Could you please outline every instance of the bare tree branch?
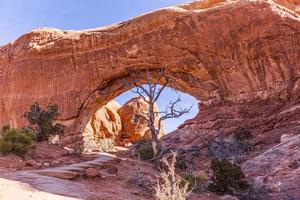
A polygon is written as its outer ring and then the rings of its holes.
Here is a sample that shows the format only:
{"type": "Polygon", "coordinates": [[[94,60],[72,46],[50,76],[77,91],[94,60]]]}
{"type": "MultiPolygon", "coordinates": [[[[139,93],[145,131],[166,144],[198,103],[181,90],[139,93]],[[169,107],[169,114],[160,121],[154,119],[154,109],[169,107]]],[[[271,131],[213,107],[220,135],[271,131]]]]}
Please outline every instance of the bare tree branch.
{"type": "Polygon", "coordinates": [[[183,108],[176,108],[181,99],[179,94],[178,98],[174,102],[170,101],[169,105],[166,107],[165,111],[156,111],[155,104],[161,96],[163,92],[167,87],[171,87],[173,91],[178,92],[171,85],[175,82],[171,77],[167,75],[163,69],[159,69],[161,70],[156,78],[152,77],[151,73],[148,69],[147,71],[141,75],[145,76],[138,75],[136,71],[131,72],[132,77],[133,75],[133,80],[127,81],[122,81],[125,86],[133,89],[131,91],[141,97],[148,105],[148,113],[141,113],[136,116],[143,119],[147,122],[147,123],[151,133],[152,139],[152,146],[154,153],[154,158],[158,152],[158,135],[161,130],[163,120],[174,118],[178,118],[187,113],[189,113],[193,106],[193,105],[187,108],[181,109],[183,108]],[[142,79],[142,81],[138,81],[142,79]]]}

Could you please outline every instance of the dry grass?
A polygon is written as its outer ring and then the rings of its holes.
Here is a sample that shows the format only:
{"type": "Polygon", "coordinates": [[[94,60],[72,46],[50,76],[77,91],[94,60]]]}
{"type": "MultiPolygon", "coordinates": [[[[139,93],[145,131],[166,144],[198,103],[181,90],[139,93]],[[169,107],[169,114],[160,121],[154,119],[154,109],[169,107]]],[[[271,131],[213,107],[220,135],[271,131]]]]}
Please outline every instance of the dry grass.
{"type": "Polygon", "coordinates": [[[157,183],[154,189],[155,189],[155,196],[157,200],[186,200],[189,195],[192,192],[188,191],[188,183],[184,183],[182,182],[182,178],[178,175],[176,174],[175,169],[176,158],[177,154],[176,152],[172,152],[173,156],[171,162],[170,162],[165,158],[163,158],[163,163],[167,166],[167,170],[162,172],[160,175],[160,179],[157,183]]]}

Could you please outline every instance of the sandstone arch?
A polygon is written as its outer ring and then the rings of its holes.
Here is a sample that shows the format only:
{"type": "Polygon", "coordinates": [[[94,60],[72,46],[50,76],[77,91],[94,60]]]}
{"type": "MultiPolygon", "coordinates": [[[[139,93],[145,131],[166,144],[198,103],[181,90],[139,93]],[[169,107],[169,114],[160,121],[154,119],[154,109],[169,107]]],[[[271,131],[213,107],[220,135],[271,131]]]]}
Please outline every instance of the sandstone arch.
{"type": "MultiPolygon", "coordinates": [[[[119,87],[117,80],[121,77],[130,78],[130,71],[137,70],[163,68],[178,79],[177,88],[204,101],[208,108],[219,107],[226,105],[243,105],[248,102],[265,101],[277,107],[276,111],[269,114],[274,116],[298,105],[300,86],[300,22],[299,15],[270,1],[205,1],[214,3],[203,4],[199,2],[158,10],[119,24],[101,28],[81,31],[66,31],[55,29],[39,29],[24,35],[15,41],[0,48],[0,92],[1,96],[0,109],[0,124],[8,123],[14,126],[21,126],[25,123],[21,116],[35,100],[44,104],[51,102],[58,103],[62,113],[60,121],[68,125],[68,134],[73,135],[65,140],[66,143],[75,143],[80,137],[79,133],[83,123],[94,111],[125,90],[119,87]]],[[[242,111],[238,118],[245,117],[242,111]]]]}

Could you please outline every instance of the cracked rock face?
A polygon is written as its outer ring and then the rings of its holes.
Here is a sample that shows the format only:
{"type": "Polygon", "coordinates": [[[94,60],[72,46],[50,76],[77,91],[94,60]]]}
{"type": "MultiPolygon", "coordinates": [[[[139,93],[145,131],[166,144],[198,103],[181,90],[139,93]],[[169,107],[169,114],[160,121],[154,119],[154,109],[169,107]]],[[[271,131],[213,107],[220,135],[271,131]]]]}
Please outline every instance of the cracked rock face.
{"type": "MultiPolygon", "coordinates": [[[[155,74],[159,68],[164,68],[166,72],[176,80],[174,87],[203,101],[207,113],[201,118],[205,123],[204,130],[211,131],[222,124],[230,128],[231,124],[225,124],[224,119],[230,117],[230,123],[237,123],[245,118],[254,120],[255,124],[266,123],[269,119],[280,118],[279,126],[270,124],[268,131],[271,133],[276,126],[283,127],[291,123],[289,114],[299,111],[300,65],[300,19],[297,13],[298,4],[291,4],[292,1],[277,1],[291,10],[270,1],[197,1],[192,3],[158,10],[112,26],[80,31],[67,31],[55,29],[41,29],[35,30],[0,48],[0,125],[8,124],[20,127],[26,123],[21,116],[35,100],[44,105],[50,102],[59,104],[61,115],[59,120],[68,127],[63,140],[65,144],[75,144],[81,140],[83,130],[94,113],[112,99],[130,88],[122,87],[119,78],[132,79],[131,71],[149,69],[155,74]],[[217,118],[216,125],[210,124],[210,111],[214,111],[217,118]],[[255,121],[257,113],[260,117],[255,121]]],[[[294,127],[298,125],[300,120],[296,119],[292,122],[294,127]]]]}
{"type": "MultiPolygon", "coordinates": [[[[147,121],[139,116],[149,112],[148,111],[149,105],[140,97],[135,97],[124,104],[118,111],[119,114],[122,120],[122,129],[121,138],[126,140],[126,139],[130,141],[132,143],[136,143],[137,141],[142,139],[149,140],[151,139],[151,134],[148,125],[147,121]]],[[[157,129],[158,125],[159,116],[158,115],[155,119],[155,126],[157,129]]],[[[164,134],[163,125],[160,131],[159,137],[163,136],[164,134]]],[[[155,112],[159,112],[159,108],[155,103],[155,112]]]]}

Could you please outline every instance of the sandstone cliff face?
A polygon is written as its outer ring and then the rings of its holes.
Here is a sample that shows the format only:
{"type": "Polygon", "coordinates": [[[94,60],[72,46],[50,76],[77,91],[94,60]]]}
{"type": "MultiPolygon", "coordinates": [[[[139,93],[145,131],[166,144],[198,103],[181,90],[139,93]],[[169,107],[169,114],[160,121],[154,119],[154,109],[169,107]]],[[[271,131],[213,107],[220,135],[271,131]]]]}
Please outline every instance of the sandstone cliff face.
{"type": "Polygon", "coordinates": [[[98,140],[106,138],[110,138],[114,140],[118,137],[120,132],[122,129],[121,119],[118,113],[119,108],[120,109],[121,105],[119,105],[116,101],[112,100],[104,106],[99,109],[92,117],[86,126],[86,127],[83,133],[83,136],[86,143],[92,142],[94,140],[98,141],[98,140]]]}
{"type": "MultiPolygon", "coordinates": [[[[127,102],[120,108],[118,112],[122,120],[122,129],[121,138],[125,140],[129,140],[132,144],[139,140],[143,139],[147,140],[151,139],[151,135],[147,122],[144,118],[139,117],[139,115],[146,113],[148,113],[148,105],[141,97],[137,97],[132,99],[127,102]]],[[[159,138],[164,134],[163,125],[160,131],[159,138]]],[[[159,118],[158,116],[155,121],[155,125],[157,128],[159,118]]],[[[158,112],[159,110],[158,106],[155,103],[155,111],[158,112]]]]}
{"type": "MultiPolygon", "coordinates": [[[[104,106],[99,109],[92,117],[87,124],[83,133],[83,136],[86,148],[94,148],[91,146],[96,146],[96,142],[102,139],[109,138],[115,141],[117,145],[122,145],[133,144],[137,141],[141,139],[147,140],[151,139],[151,135],[149,130],[148,125],[144,119],[137,117],[140,115],[148,112],[148,106],[146,102],[140,97],[135,97],[127,102],[122,106],[120,105],[114,100],[111,101],[104,106]]],[[[159,137],[161,137],[164,133],[162,124],[162,126],[159,137]]],[[[155,103],[155,110],[159,111],[158,107],[155,103]]],[[[156,125],[157,127],[158,118],[156,120],[156,125]]]]}
{"type": "MultiPolygon", "coordinates": [[[[35,100],[44,105],[51,102],[59,105],[62,114],[60,120],[68,127],[63,143],[75,145],[80,143],[85,126],[97,109],[130,88],[122,87],[118,79],[132,79],[131,71],[149,69],[155,73],[158,68],[164,68],[168,74],[176,79],[175,88],[195,96],[207,106],[206,113],[201,119],[207,125],[203,128],[210,133],[218,126],[230,127],[230,123],[237,123],[241,121],[253,121],[257,124],[267,124],[269,119],[277,118],[281,127],[300,124],[298,119],[290,121],[290,113],[299,110],[300,61],[300,28],[299,15],[270,1],[244,1],[197,1],[189,4],[158,10],[119,24],[96,29],[80,31],[67,31],[55,29],[39,29],[22,36],[15,41],[0,48],[0,125],[9,124],[13,126],[23,126],[25,122],[21,116],[35,100]],[[212,111],[216,117],[215,125],[209,126],[212,111]],[[237,114],[227,114],[232,111],[237,114]],[[229,125],[226,119],[230,119],[229,125]],[[257,113],[259,117],[255,120],[257,113]]],[[[270,121],[269,134],[276,127],[270,121]]]]}
{"type": "Polygon", "coordinates": [[[248,177],[254,178],[255,185],[264,185],[272,190],[272,199],[283,199],[287,198],[287,194],[292,195],[298,200],[300,197],[300,144],[300,136],[299,134],[295,136],[286,135],[286,137],[281,139],[280,143],[272,147],[260,154],[250,159],[243,163],[243,169],[248,177]]]}

